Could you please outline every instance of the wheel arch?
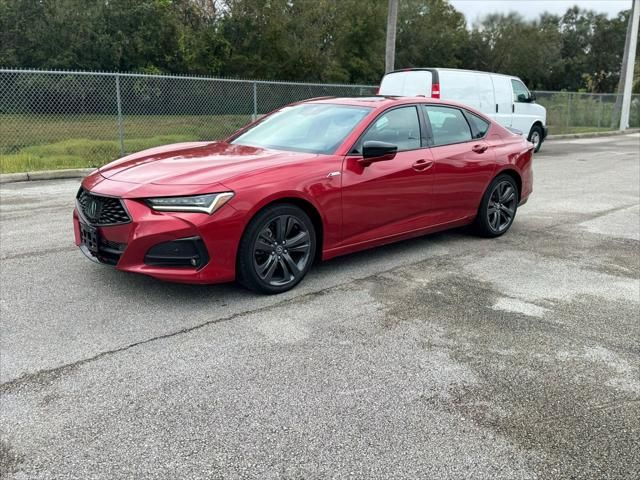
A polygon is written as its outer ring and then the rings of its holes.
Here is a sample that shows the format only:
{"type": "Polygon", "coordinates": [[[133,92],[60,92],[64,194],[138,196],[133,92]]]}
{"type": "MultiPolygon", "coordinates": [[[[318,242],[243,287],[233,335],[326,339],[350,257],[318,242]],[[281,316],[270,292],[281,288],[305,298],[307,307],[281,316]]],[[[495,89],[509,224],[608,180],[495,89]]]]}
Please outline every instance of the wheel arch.
{"type": "Polygon", "coordinates": [[[544,126],[541,120],[538,120],[534,121],[529,130],[527,137],[527,139],[529,139],[531,135],[533,128],[537,126],[538,127],[542,130],[544,129],[544,126]]]}
{"type": "MultiPolygon", "coordinates": [[[[314,262],[322,259],[323,247],[325,224],[319,210],[310,200],[294,194],[284,194],[281,196],[266,199],[254,208],[251,212],[243,228],[241,238],[245,233],[253,218],[266,208],[274,205],[289,204],[296,206],[303,210],[310,218],[315,230],[317,247],[315,254],[314,262]]],[[[240,254],[237,251],[236,255],[240,254]]]]}
{"type": "Polygon", "coordinates": [[[518,203],[520,202],[522,193],[522,179],[519,173],[515,169],[507,167],[507,168],[500,170],[496,174],[491,180],[487,186],[487,189],[494,179],[503,174],[512,177],[516,184],[518,189],[518,203]]]}

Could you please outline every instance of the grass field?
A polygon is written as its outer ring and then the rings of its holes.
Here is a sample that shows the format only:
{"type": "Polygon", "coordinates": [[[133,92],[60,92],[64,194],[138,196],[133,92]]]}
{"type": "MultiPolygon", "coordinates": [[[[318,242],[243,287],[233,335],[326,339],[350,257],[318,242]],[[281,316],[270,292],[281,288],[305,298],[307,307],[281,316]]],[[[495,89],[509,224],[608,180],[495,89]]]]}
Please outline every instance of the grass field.
{"type": "MultiPolygon", "coordinates": [[[[95,167],[103,165],[121,156],[117,122],[115,116],[99,115],[53,116],[0,115],[0,173],[7,173],[53,169],[95,167]]],[[[203,116],[127,116],[123,123],[125,151],[129,153],[164,144],[188,141],[222,139],[250,121],[252,117],[244,115],[203,116]]]]}

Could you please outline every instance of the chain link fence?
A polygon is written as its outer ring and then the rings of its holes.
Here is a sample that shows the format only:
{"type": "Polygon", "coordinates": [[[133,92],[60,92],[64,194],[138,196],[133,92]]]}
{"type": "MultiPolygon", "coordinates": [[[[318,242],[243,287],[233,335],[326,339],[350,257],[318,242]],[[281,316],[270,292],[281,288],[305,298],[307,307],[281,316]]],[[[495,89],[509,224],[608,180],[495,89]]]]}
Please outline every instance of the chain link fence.
{"type": "MultiPolygon", "coordinates": [[[[622,96],[617,94],[598,94],[571,92],[536,91],[536,101],[547,109],[547,122],[550,134],[577,133],[617,130],[619,128],[622,96]]],[[[640,94],[632,95],[629,126],[633,128],[640,128],[640,94]]]]}
{"type": "Polygon", "coordinates": [[[235,80],[201,77],[86,72],[38,71],[0,69],[0,173],[49,169],[99,166],[125,154],[168,143],[222,139],[256,118],[291,102],[322,96],[362,96],[375,94],[376,86],[235,80]]]}
{"type": "MultiPolygon", "coordinates": [[[[187,141],[212,140],[224,138],[253,119],[291,102],[322,96],[363,96],[375,94],[377,86],[235,80],[201,77],[107,73],[0,69],[0,173],[58,168],[97,167],[125,154],[163,144],[187,141]]],[[[617,129],[616,95],[598,95],[562,92],[536,92],[538,102],[547,108],[547,121],[551,134],[617,129]]],[[[632,102],[631,127],[640,127],[640,95],[635,95],[632,102]]]]}

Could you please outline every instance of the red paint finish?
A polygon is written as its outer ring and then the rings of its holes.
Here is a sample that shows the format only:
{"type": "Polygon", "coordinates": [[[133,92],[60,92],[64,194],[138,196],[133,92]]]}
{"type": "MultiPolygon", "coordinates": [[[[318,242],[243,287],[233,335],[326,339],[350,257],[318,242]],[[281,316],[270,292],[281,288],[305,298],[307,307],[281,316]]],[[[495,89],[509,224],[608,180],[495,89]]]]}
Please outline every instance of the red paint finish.
{"type": "MultiPolygon", "coordinates": [[[[405,104],[456,104],[423,98],[377,98],[366,99],[318,99],[309,102],[369,106],[371,111],[332,154],[314,154],[265,149],[229,143],[237,134],[222,142],[194,142],[164,146],[133,154],[111,163],[85,178],[82,185],[93,194],[118,197],[122,199],[132,219],[131,223],[97,228],[99,233],[106,240],[127,245],[115,268],[121,270],[145,274],[164,280],[193,283],[214,283],[234,280],[238,245],[248,223],[258,211],[273,202],[294,202],[315,213],[322,227],[321,253],[324,259],[406,238],[470,223],[474,220],[482,197],[490,181],[500,172],[507,171],[519,178],[522,185],[521,204],[532,192],[532,145],[493,122],[485,138],[452,145],[422,148],[397,153],[393,158],[364,165],[361,156],[349,154],[359,137],[380,114],[390,108],[405,104]],[[194,236],[202,237],[209,254],[210,261],[202,269],[146,266],[143,257],[151,247],[162,242],[194,236]],[[231,191],[236,194],[227,204],[211,215],[202,213],[157,212],[146,205],[144,198],[167,196],[182,196],[231,191]]],[[[74,213],[75,244],[80,245],[78,209],[74,213]]]]}
{"type": "Polygon", "coordinates": [[[413,168],[416,163],[431,160],[428,148],[397,153],[393,159],[374,163],[368,166],[362,166],[357,156],[346,156],[342,176],[343,226],[341,244],[359,244],[374,238],[384,237],[415,228],[429,223],[427,218],[432,200],[432,178],[428,169],[413,168]]]}

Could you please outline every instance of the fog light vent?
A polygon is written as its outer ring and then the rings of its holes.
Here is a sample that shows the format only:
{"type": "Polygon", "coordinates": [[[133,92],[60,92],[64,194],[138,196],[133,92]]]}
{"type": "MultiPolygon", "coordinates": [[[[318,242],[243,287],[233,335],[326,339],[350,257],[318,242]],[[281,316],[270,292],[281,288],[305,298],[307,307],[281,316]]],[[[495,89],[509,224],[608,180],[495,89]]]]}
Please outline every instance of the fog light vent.
{"type": "Polygon", "coordinates": [[[188,267],[200,269],[208,263],[209,257],[204,243],[200,237],[191,237],[157,244],[148,251],[144,258],[145,264],[152,266],[179,267],[188,267]]]}

